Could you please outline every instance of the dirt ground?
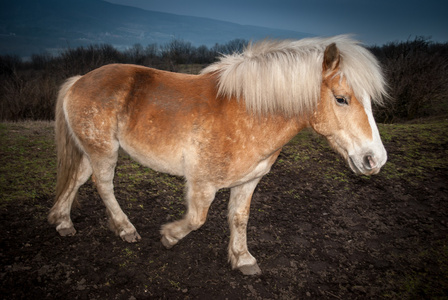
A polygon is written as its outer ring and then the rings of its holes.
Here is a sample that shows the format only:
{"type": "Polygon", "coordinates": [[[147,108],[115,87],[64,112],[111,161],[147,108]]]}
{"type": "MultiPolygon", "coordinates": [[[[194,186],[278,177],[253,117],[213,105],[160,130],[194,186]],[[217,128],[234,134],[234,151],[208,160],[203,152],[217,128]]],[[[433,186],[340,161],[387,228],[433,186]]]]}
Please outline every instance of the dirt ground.
{"type": "MultiPolygon", "coordinates": [[[[208,220],[203,227],[189,235],[169,251],[160,244],[159,228],[162,224],[181,217],[184,211],[182,179],[153,172],[134,163],[125,156],[120,160],[115,181],[117,199],[143,238],[139,243],[126,244],[108,230],[104,207],[91,181],[81,188],[79,198],[81,206],[71,211],[77,234],[71,237],[61,237],[46,221],[46,215],[52,204],[54,193],[45,189],[28,196],[8,198],[19,183],[10,173],[2,175],[2,198],[0,216],[2,232],[0,243],[0,294],[3,299],[423,299],[447,298],[448,293],[448,153],[447,120],[434,124],[382,125],[380,129],[390,160],[380,174],[372,177],[355,176],[341,159],[327,147],[325,141],[309,132],[301,134],[286,146],[272,170],[260,183],[253,198],[248,229],[248,247],[258,261],[263,273],[259,276],[245,276],[231,269],[227,259],[229,232],[226,218],[229,190],[220,191],[210,209],[208,220]]],[[[9,125],[2,126],[2,138],[8,142],[0,148],[1,164],[23,157],[36,161],[54,158],[54,147],[32,141],[45,139],[51,141],[51,126],[38,130],[31,125],[9,125]]],[[[48,185],[54,185],[54,165],[42,167],[51,170],[48,185]]],[[[30,171],[22,175],[33,181],[40,179],[30,171]]],[[[32,188],[23,184],[20,189],[26,190],[32,188]]]]}

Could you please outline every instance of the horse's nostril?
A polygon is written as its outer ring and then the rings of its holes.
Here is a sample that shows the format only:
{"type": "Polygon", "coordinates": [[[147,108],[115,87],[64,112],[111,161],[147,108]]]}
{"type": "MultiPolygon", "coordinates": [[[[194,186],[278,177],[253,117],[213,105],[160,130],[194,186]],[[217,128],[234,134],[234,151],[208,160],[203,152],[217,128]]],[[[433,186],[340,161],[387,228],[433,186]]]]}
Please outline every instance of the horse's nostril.
{"type": "Polygon", "coordinates": [[[376,163],[374,159],[371,155],[366,155],[363,160],[365,167],[370,170],[375,168],[377,164],[376,163]]]}

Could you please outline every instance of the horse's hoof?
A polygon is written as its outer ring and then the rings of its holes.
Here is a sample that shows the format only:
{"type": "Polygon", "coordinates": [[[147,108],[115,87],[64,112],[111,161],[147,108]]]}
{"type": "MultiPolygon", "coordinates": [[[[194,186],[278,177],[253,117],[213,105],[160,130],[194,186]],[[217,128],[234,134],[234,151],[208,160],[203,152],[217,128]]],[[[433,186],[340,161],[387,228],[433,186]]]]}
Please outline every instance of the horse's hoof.
{"type": "Polygon", "coordinates": [[[177,242],[173,242],[168,239],[164,234],[161,239],[161,242],[166,249],[169,249],[173,247],[177,242]]]}
{"type": "Polygon", "coordinates": [[[126,233],[122,235],[119,236],[121,237],[123,241],[130,243],[134,243],[141,239],[141,236],[136,232],[138,231],[135,231],[130,233],[126,233]]]}
{"type": "Polygon", "coordinates": [[[75,235],[76,231],[74,227],[72,226],[73,227],[65,228],[57,229],[57,230],[61,237],[62,236],[71,236],[75,235]]]}
{"type": "Polygon", "coordinates": [[[256,263],[252,265],[244,265],[238,268],[244,275],[261,275],[262,272],[257,263],[256,263]]]}

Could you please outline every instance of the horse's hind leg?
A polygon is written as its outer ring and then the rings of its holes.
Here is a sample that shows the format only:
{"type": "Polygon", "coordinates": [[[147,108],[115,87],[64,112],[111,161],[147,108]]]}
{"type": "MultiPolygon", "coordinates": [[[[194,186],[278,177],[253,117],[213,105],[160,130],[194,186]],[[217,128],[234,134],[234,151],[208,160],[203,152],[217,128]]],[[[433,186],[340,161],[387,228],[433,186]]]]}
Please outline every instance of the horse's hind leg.
{"type": "Polygon", "coordinates": [[[141,238],[134,227],[120,207],[114,195],[113,184],[114,172],[118,155],[118,151],[115,151],[107,156],[105,155],[99,156],[97,155],[91,156],[91,161],[97,189],[106,207],[106,211],[109,218],[109,228],[113,231],[125,241],[130,242],[135,242],[141,238]]]}
{"type": "Polygon", "coordinates": [[[49,213],[48,217],[48,221],[52,224],[56,224],[56,229],[61,236],[65,236],[74,235],[76,231],[71,220],[70,215],[71,208],[79,187],[85,183],[92,174],[92,169],[86,155],[83,155],[74,177],[71,178],[66,189],[56,201],[49,213]]]}
{"type": "Polygon", "coordinates": [[[162,238],[161,241],[166,248],[170,248],[173,246],[190,232],[199,228],[205,223],[209,208],[215,196],[216,190],[214,187],[208,185],[190,184],[188,182],[187,187],[186,203],[187,201],[187,212],[183,218],[184,219],[179,220],[163,225],[161,229],[162,238]]]}
{"type": "Polygon", "coordinates": [[[245,184],[232,188],[229,205],[229,213],[228,218],[231,234],[228,252],[229,258],[233,269],[238,269],[245,275],[253,275],[260,274],[261,271],[254,257],[249,252],[247,246],[247,235],[246,231],[247,227],[247,223],[249,218],[250,206],[252,195],[260,179],[259,178],[251,181],[245,184]]]}

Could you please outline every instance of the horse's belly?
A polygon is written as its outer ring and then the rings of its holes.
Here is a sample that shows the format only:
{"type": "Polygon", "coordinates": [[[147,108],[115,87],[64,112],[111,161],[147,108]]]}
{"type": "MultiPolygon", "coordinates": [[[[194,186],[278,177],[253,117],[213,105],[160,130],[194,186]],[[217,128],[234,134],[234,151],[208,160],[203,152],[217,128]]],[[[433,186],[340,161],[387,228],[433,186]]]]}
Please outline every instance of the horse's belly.
{"type": "Polygon", "coordinates": [[[128,143],[125,141],[121,140],[120,145],[131,157],[143,165],[156,171],[171,174],[171,175],[184,176],[184,172],[182,164],[183,159],[181,147],[160,147],[160,145],[150,144],[128,143]]]}

